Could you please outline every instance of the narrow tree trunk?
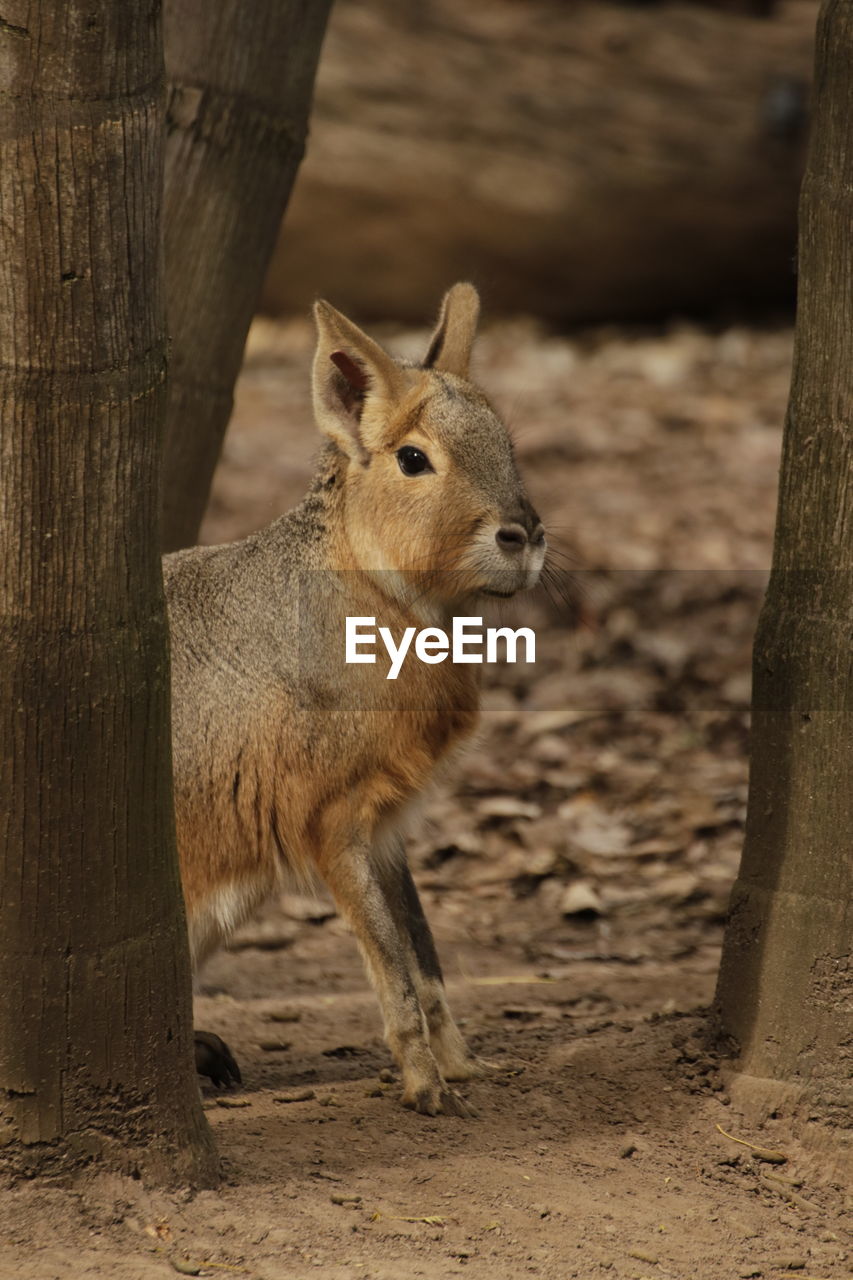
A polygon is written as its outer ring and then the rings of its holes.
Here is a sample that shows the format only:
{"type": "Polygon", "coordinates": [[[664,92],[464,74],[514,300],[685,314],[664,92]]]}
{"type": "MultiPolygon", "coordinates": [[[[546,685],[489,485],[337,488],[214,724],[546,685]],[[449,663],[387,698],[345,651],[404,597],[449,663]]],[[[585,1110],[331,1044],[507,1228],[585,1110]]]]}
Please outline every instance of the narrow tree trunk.
{"type": "Polygon", "coordinates": [[[174,839],[169,738],[167,631],[157,542],[159,440],[165,401],[165,340],[160,238],[164,80],[159,0],[42,0],[18,7],[28,25],[0,24],[0,626],[0,1168],[10,1172],[52,1172],[95,1161],[161,1181],[211,1181],[216,1166],[193,1072],[189,961],[174,839]]]}
{"type": "Polygon", "coordinates": [[[228,419],[245,340],[280,223],[303,152],[315,72],[331,0],[218,0],[166,0],[166,62],[170,84],[167,117],[165,228],[168,321],[172,346],[163,482],[163,550],[175,550],[195,542],[228,419]]]}
{"type": "Polygon", "coordinates": [[[853,1089],[853,253],[853,0],[831,0],[823,6],[818,29],[814,128],[800,205],[799,296],[793,376],[784,440],[773,571],[755,642],[751,781],[745,849],[726,935],[717,995],[723,1026],[740,1043],[740,1067],[749,1076],[785,1082],[807,1097],[810,1116],[822,1116],[851,1133],[853,1089]]]}

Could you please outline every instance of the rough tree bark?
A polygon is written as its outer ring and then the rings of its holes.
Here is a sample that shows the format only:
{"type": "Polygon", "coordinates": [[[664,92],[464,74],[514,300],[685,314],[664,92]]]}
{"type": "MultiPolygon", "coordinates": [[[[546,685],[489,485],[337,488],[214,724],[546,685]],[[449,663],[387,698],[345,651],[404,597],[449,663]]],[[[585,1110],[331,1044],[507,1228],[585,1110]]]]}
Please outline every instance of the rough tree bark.
{"type": "Polygon", "coordinates": [[[164,80],[159,0],[44,0],[5,6],[0,35],[0,633],[0,1168],[9,1173],[67,1171],[92,1161],[159,1181],[212,1181],[216,1164],[193,1069],[190,970],[174,839],[169,725],[167,632],[157,543],[159,442],[165,403],[165,338],[160,233],[164,80]]]}
{"type": "Polygon", "coordinates": [[[726,935],[717,995],[723,1028],[739,1041],[741,1071],[756,1080],[784,1082],[806,1101],[808,1117],[821,1117],[845,1131],[840,1149],[853,1158],[853,856],[853,332],[853,0],[828,0],[821,12],[817,39],[814,128],[800,202],[799,292],[793,377],[784,439],[773,568],[755,643],[751,779],[745,848],[726,935]]]}
{"type": "Polygon", "coordinates": [[[331,0],[218,0],[165,0],[166,65],[170,83],[167,116],[165,227],[168,321],[172,345],[163,477],[163,550],[170,551],[195,542],[228,419],[245,340],[282,217],[303,154],[315,72],[331,0]]]}

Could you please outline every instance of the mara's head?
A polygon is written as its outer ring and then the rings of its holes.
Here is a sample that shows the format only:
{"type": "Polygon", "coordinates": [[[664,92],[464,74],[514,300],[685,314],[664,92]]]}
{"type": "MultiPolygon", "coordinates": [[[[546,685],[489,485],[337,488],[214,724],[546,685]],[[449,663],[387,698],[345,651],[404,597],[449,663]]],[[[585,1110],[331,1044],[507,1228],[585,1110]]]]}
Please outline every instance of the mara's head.
{"type": "Polygon", "coordinates": [[[443,603],[479,595],[507,597],[536,584],[545,556],[545,532],[519,478],[508,432],[482,392],[469,380],[469,366],[479,310],[478,294],[471,284],[460,283],[448,290],[422,365],[401,364],[326,301],[315,305],[318,339],[313,375],[314,410],[318,426],[344,455],[344,517],[347,538],[359,568],[385,571],[394,588],[443,603]]]}

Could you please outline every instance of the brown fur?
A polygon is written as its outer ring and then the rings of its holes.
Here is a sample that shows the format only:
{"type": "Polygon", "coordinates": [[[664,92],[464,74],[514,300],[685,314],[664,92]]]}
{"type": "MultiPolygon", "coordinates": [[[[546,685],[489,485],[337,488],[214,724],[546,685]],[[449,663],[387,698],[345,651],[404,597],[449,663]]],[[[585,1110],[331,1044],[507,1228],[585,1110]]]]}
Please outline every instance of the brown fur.
{"type": "Polygon", "coordinates": [[[467,1111],[445,1080],[466,1078],[477,1071],[447,1008],[435,949],[407,868],[399,834],[406,810],[475,727],[478,703],[478,666],[421,663],[411,654],[396,681],[389,681],[380,648],[375,665],[344,665],[345,617],[371,616],[398,636],[406,626],[448,626],[453,614],[471,612],[480,593],[510,594],[534,582],[544,553],[544,535],[519,481],[505,429],[467,375],[477,315],[477,296],[471,285],[457,285],[446,295],[425,368],[405,368],[327,303],[317,303],[318,344],[314,370],[315,414],[327,441],[311,491],[299,507],[257,534],[233,545],[184,551],[164,559],[173,651],[173,730],[178,844],[194,961],[197,966],[288,874],[325,881],[354,930],[383,1007],[389,1043],[403,1070],[405,1103],[427,1113],[467,1111]],[[403,475],[397,450],[418,448],[430,459],[431,471],[403,475]],[[506,525],[522,532],[517,546],[496,542],[496,531],[506,525]]]}

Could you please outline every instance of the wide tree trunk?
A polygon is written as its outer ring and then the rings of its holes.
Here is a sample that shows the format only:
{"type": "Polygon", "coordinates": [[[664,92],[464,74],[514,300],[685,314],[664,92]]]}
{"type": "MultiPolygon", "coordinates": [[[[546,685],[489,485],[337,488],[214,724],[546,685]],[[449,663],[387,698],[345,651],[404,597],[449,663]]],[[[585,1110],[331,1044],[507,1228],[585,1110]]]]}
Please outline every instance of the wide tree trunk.
{"type": "Polygon", "coordinates": [[[318,76],[311,142],[264,292],[264,307],[273,312],[304,310],[318,293],[362,317],[424,322],[449,282],[470,277],[480,285],[490,314],[521,311],[559,322],[604,322],[793,301],[797,194],[803,168],[817,0],[637,3],[633,0],[337,0],[318,76]]]}
{"type": "Polygon", "coordinates": [[[331,0],[200,0],[165,0],[166,63],[169,80],[164,207],[168,321],[172,346],[163,477],[163,550],[169,551],[194,543],[232,406],[233,387],[241,362],[245,340],[282,217],[303,154],[315,72],[331,0]]]}
{"type": "Polygon", "coordinates": [[[853,0],[830,0],[823,8],[818,32],[813,135],[800,203],[799,294],[793,376],[784,440],[773,570],[755,642],[751,781],[745,846],[725,940],[717,997],[723,1026],[739,1043],[741,1072],[766,1083],[756,1091],[775,1096],[769,1081],[783,1082],[807,1103],[808,1115],[834,1122],[846,1160],[853,1159],[853,751],[853,236],[853,0]]]}
{"type": "Polygon", "coordinates": [[[159,444],[165,405],[165,328],[162,298],[160,219],[164,79],[159,4],[100,0],[36,0],[5,10],[0,35],[0,583],[0,1167],[12,1173],[66,1171],[93,1161],[160,1181],[211,1181],[216,1164],[194,1074],[189,960],[175,846],[170,752],[167,630],[157,541],[159,444]]]}

